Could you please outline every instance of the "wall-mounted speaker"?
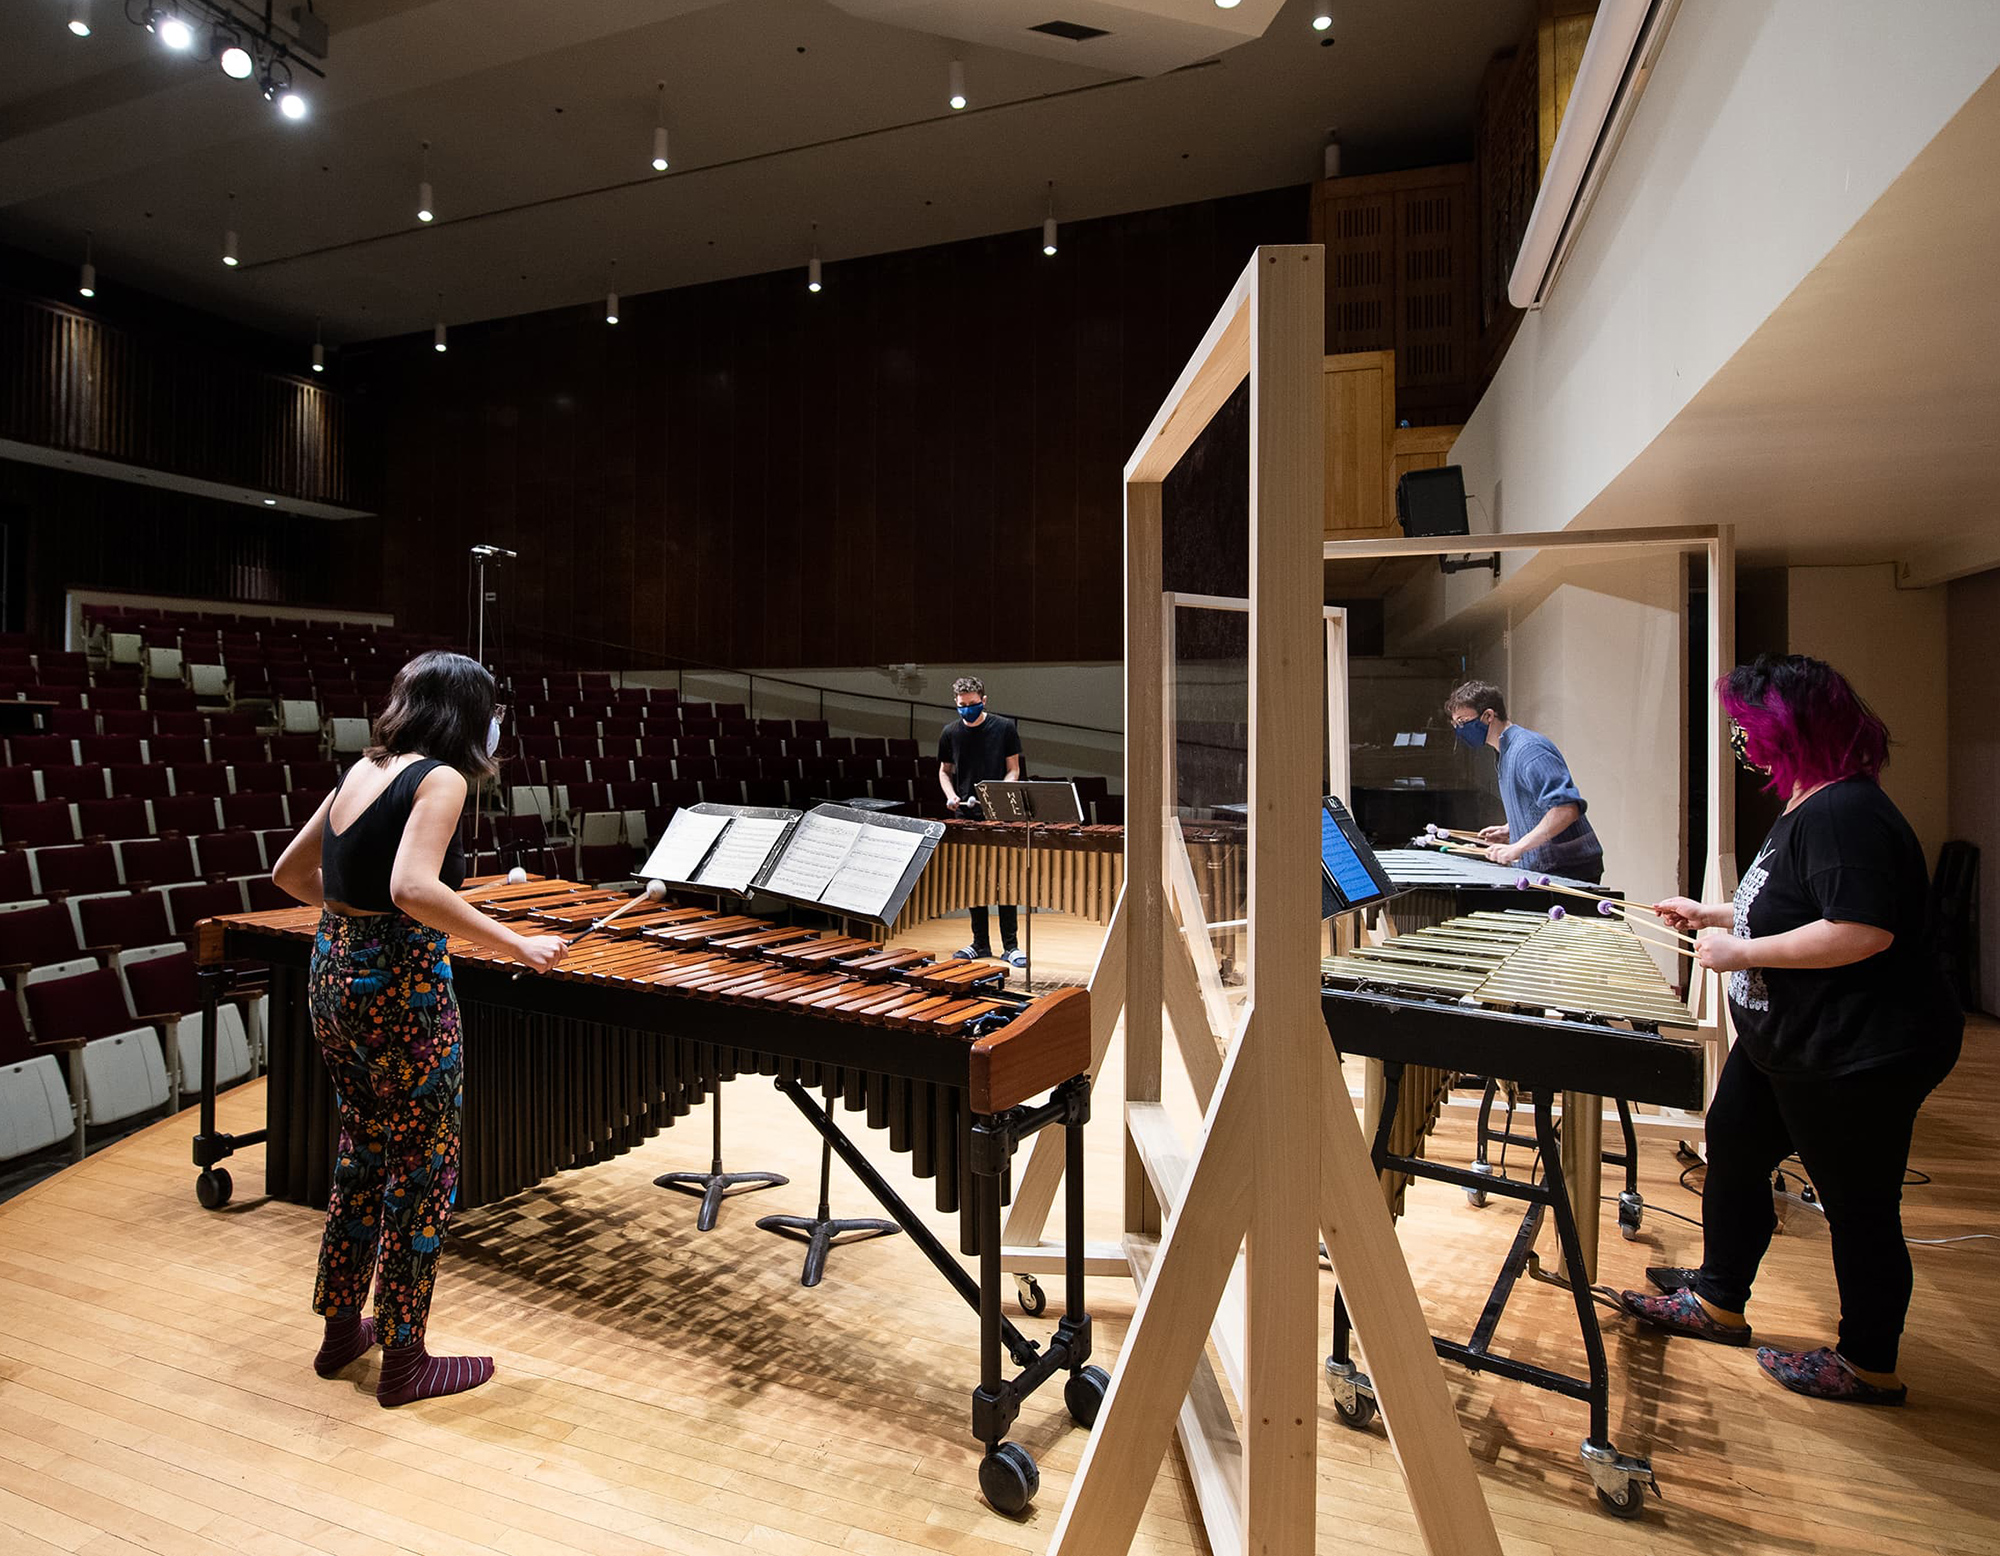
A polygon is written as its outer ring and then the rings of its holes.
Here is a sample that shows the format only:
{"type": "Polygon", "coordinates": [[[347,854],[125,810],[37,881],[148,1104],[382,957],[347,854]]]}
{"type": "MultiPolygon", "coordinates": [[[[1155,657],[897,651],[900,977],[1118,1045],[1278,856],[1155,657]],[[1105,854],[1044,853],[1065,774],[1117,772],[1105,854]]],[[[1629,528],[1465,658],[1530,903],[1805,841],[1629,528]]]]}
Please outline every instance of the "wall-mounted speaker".
{"type": "Polygon", "coordinates": [[[1397,515],[1406,536],[1464,535],[1469,533],[1466,498],[1461,466],[1448,465],[1441,467],[1407,472],[1399,479],[1396,498],[1397,515]]]}

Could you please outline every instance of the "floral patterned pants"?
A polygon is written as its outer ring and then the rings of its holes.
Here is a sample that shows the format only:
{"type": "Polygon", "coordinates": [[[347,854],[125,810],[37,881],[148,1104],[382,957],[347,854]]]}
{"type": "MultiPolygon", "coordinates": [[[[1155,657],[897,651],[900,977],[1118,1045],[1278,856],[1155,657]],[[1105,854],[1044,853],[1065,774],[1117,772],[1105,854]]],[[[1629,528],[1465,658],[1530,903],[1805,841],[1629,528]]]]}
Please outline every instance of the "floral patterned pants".
{"type": "Polygon", "coordinates": [[[376,1333],[385,1346],[416,1345],[424,1334],[442,1240],[455,1199],[459,1157],[462,1066],[459,1014],[443,935],[398,912],[358,917],[327,912],[321,918],[311,961],[309,996],[316,1039],[336,1090],[340,1136],[313,1303],[314,1311],[329,1318],[358,1314],[375,1277],[376,1333]]]}

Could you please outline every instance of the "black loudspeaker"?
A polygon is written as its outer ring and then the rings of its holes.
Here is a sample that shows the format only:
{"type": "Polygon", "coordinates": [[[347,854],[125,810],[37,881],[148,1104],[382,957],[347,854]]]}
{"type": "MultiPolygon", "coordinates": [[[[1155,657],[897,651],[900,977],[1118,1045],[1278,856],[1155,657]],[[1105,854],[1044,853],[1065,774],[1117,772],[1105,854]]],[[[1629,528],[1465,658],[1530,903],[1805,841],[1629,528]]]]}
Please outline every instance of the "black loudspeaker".
{"type": "Polygon", "coordinates": [[[1406,472],[1398,481],[1396,503],[1398,518],[1407,537],[1469,534],[1467,507],[1461,466],[1449,465],[1443,467],[1406,472]]]}

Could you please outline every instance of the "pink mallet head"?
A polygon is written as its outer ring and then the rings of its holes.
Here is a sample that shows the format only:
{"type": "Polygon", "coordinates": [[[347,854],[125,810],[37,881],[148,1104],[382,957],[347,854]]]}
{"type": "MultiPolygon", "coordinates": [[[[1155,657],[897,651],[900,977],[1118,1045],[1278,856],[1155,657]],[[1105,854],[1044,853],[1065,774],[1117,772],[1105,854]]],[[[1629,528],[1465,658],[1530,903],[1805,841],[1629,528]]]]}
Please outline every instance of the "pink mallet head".
{"type": "Polygon", "coordinates": [[[1616,916],[1614,907],[1610,899],[1600,899],[1597,904],[1597,911],[1599,915],[1607,918],[1616,916]]]}
{"type": "Polygon", "coordinates": [[[1548,911],[1548,916],[1551,921],[1559,921],[1567,917],[1566,909],[1562,905],[1558,904],[1550,907],[1548,911]]]}

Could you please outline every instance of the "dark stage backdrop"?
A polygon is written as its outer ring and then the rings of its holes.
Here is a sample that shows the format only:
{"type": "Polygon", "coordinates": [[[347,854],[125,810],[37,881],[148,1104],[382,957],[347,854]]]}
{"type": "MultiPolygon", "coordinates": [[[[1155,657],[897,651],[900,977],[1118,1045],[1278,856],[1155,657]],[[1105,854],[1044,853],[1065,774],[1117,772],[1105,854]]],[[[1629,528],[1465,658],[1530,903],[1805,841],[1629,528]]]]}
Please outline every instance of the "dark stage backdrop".
{"type": "Polygon", "coordinates": [[[345,353],[340,370],[381,440],[385,607],[409,628],[464,629],[467,547],[484,541],[518,550],[521,560],[499,576],[491,629],[517,651],[551,650],[609,666],[675,658],[734,666],[1109,660],[1122,654],[1122,465],[1256,244],[1306,241],[1306,190],[1295,188],[1063,226],[1059,256],[1044,258],[1033,231],[826,265],[823,293],[806,293],[803,269],[626,299],[616,328],[593,306],[455,328],[441,357],[427,335],[345,353]]]}

